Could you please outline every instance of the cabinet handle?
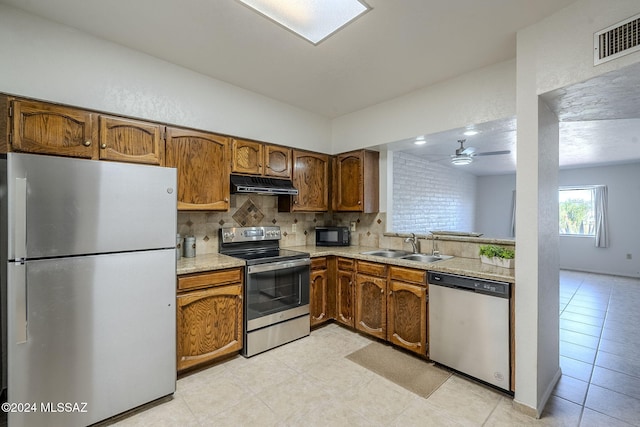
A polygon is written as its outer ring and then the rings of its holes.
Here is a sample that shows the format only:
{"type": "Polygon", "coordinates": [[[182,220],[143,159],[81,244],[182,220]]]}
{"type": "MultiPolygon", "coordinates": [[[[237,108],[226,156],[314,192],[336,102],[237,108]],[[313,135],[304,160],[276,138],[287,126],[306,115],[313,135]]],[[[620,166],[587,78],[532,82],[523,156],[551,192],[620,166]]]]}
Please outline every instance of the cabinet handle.
{"type": "Polygon", "coordinates": [[[388,294],[390,297],[393,293],[393,291],[390,290],[388,294]]]}
{"type": "Polygon", "coordinates": [[[226,197],[222,200],[224,200],[224,202],[228,202],[230,200],[226,197]]]}
{"type": "Polygon", "coordinates": [[[89,140],[86,141],[82,144],[86,147],[89,147],[91,145],[91,141],[89,140]]]}
{"type": "Polygon", "coordinates": [[[358,205],[361,205],[361,201],[358,201],[358,205]]]}
{"type": "Polygon", "coordinates": [[[381,294],[385,293],[384,292],[384,289],[379,289],[381,290],[381,294]]]}
{"type": "Polygon", "coordinates": [[[102,149],[106,149],[107,147],[108,146],[104,143],[100,145],[102,146],[101,147],[102,149]]]}

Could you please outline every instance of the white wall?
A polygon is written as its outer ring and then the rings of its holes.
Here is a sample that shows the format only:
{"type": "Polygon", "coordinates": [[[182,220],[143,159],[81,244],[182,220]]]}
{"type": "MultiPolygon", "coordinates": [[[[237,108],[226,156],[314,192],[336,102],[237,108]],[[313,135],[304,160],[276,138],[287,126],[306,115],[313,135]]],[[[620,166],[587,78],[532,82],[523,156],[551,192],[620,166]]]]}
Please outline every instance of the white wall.
{"type": "Polygon", "coordinates": [[[91,36],[68,27],[57,24],[0,4],[0,92],[7,93],[168,123],[324,152],[330,152],[330,123],[328,119],[202,75],[158,59],[91,36]]]}
{"type": "Polygon", "coordinates": [[[510,174],[508,175],[478,176],[477,180],[476,195],[476,215],[475,219],[476,231],[483,233],[485,237],[508,239],[512,239],[511,230],[512,214],[513,192],[516,188],[516,174],[510,174]]]}
{"type": "Polygon", "coordinates": [[[514,116],[515,112],[515,61],[511,60],[474,71],[446,81],[338,118],[332,121],[333,132],[332,145],[334,153],[347,151],[353,149],[364,148],[442,131],[514,116]]]}
{"type": "Polygon", "coordinates": [[[561,171],[559,181],[560,185],[583,185],[600,184],[608,186],[608,202],[610,241],[610,248],[595,248],[594,238],[589,238],[569,236],[560,236],[560,268],[636,277],[640,277],[640,228],[637,224],[638,212],[640,212],[640,163],[604,167],[572,169],[561,171]],[[631,259],[626,258],[627,254],[631,254],[631,259]]]}
{"type": "Polygon", "coordinates": [[[543,409],[556,375],[554,371],[558,357],[556,329],[545,329],[540,320],[546,317],[557,319],[557,314],[545,307],[556,308],[558,303],[557,264],[557,232],[555,239],[544,243],[545,238],[554,238],[549,230],[539,228],[550,226],[552,218],[557,217],[557,196],[555,206],[539,199],[543,192],[526,191],[547,186],[554,177],[546,178],[540,174],[552,171],[546,169],[551,159],[546,159],[538,144],[545,141],[539,137],[539,107],[536,95],[575,83],[639,61],[640,53],[635,53],[596,67],[593,66],[593,34],[599,30],[640,12],[637,0],[612,0],[605,3],[598,0],[579,0],[566,8],[534,25],[517,33],[517,98],[518,140],[517,207],[516,284],[516,385],[515,401],[523,408],[531,408],[538,416],[543,409]]]}
{"type": "Polygon", "coordinates": [[[428,161],[416,156],[400,152],[393,152],[393,209],[390,227],[390,231],[398,232],[426,234],[430,231],[442,230],[463,231],[474,231],[476,176],[461,171],[457,171],[437,163],[428,161]]]}
{"type": "MultiPolygon", "coordinates": [[[[640,210],[640,163],[620,165],[565,169],[560,171],[558,181],[560,186],[598,185],[608,185],[609,228],[611,240],[609,248],[596,248],[593,237],[559,236],[559,268],[632,277],[640,277],[640,227],[635,226],[637,215],[640,210]],[[627,254],[631,254],[632,259],[627,259],[627,254]]],[[[476,223],[479,230],[492,237],[499,237],[499,233],[509,229],[503,222],[510,220],[505,209],[510,209],[512,191],[515,187],[516,175],[500,175],[478,177],[477,189],[476,223]]]]}

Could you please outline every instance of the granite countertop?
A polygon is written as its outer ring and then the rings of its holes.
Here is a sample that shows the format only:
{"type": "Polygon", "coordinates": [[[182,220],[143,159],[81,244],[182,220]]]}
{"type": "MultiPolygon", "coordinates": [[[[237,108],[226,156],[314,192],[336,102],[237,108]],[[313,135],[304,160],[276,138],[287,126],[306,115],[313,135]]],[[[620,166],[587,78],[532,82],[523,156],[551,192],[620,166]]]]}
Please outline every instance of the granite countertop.
{"type": "MultiPolygon", "coordinates": [[[[361,254],[361,252],[373,251],[381,248],[360,246],[334,247],[298,246],[294,247],[287,247],[286,249],[308,252],[311,257],[332,256],[342,256],[357,259],[444,273],[456,274],[490,280],[502,281],[511,283],[515,283],[514,270],[481,263],[480,259],[456,257],[431,263],[381,257],[361,254]]],[[[182,258],[177,261],[177,275],[244,266],[244,261],[239,259],[216,253],[198,255],[194,258],[182,258]]]]}
{"type": "Polygon", "coordinates": [[[212,253],[210,254],[204,254],[196,255],[196,257],[188,258],[183,257],[177,260],[177,274],[180,275],[215,270],[237,267],[244,267],[245,263],[243,260],[217,253],[212,253]]]}

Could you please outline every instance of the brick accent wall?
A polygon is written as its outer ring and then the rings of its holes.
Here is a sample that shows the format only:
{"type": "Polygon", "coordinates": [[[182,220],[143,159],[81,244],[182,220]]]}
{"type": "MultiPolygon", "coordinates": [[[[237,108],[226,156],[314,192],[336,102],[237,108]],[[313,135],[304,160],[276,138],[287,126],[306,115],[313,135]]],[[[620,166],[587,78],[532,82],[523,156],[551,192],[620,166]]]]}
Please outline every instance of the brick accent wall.
{"type": "Polygon", "coordinates": [[[401,233],[415,233],[426,234],[429,230],[474,231],[476,180],[476,176],[411,155],[399,152],[393,152],[393,208],[390,231],[401,233]]]}

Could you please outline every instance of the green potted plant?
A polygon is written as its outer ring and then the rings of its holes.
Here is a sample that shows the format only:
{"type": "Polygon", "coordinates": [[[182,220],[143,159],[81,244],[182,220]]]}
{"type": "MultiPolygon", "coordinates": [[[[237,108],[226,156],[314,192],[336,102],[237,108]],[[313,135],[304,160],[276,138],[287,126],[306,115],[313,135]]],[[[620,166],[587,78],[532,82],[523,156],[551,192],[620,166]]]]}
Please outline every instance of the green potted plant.
{"type": "Polygon", "coordinates": [[[482,245],[480,248],[480,259],[482,263],[494,265],[507,268],[514,268],[515,262],[515,254],[514,250],[494,245],[482,245]]]}

